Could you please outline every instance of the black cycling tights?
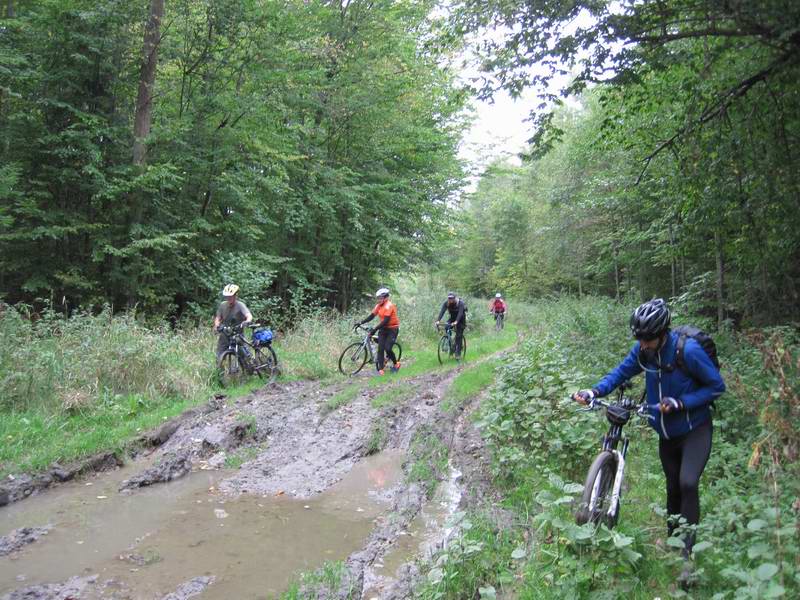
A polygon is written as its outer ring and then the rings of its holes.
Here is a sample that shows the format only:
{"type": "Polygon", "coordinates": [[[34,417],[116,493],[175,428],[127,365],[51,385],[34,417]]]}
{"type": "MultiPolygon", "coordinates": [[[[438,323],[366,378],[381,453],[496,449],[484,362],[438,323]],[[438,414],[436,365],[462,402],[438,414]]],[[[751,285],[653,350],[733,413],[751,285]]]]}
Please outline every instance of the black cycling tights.
{"type": "MultiPolygon", "coordinates": [[[[712,443],[712,424],[710,420],[682,437],[668,440],[661,438],[659,444],[659,455],[666,478],[667,498],[667,510],[669,515],[681,515],[690,525],[698,525],[700,516],[699,481],[710,454],[712,443]]],[[[694,542],[693,534],[686,539],[686,554],[690,553],[694,542]]],[[[672,534],[677,524],[670,521],[668,533],[672,534]]]]}
{"type": "Polygon", "coordinates": [[[385,363],[384,355],[395,364],[397,363],[397,359],[392,349],[393,344],[395,343],[399,332],[399,328],[391,329],[384,328],[378,329],[378,350],[376,360],[376,369],[380,370],[384,369],[385,363]]]}

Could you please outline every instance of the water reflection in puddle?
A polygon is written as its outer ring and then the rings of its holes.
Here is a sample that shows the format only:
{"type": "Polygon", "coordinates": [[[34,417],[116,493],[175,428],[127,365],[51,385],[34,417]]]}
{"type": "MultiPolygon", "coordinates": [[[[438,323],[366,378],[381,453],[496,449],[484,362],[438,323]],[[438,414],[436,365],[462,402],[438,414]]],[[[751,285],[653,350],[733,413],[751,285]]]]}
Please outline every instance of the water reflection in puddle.
{"type": "Polygon", "coordinates": [[[215,490],[219,481],[230,473],[201,471],[175,482],[142,490],[128,497],[116,493],[120,482],[133,474],[126,468],[88,482],[65,485],[46,494],[0,510],[0,536],[18,527],[53,524],[53,532],[15,556],[0,558],[0,594],[33,584],[62,581],[74,575],[99,573],[101,580],[118,579],[135,592],[135,598],[159,598],[187,580],[202,575],[214,575],[217,581],[204,593],[203,598],[266,598],[281,593],[296,572],[316,568],[327,560],[341,560],[364,543],[376,517],[388,508],[380,499],[382,493],[400,479],[403,454],[386,452],[362,461],[339,483],[313,499],[299,500],[284,496],[268,497],[245,495],[235,499],[225,498],[215,490]]]}
{"type": "Polygon", "coordinates": [[[380,562],[373,565],[365,574],[365,585],[363,596],[366,600],[381,598],[383,590],[394,581],[400,566],[417,558],[429,560],[436,551],[444,545],[455,529],[447,524],[455,513],[461,500],[462,491],[458,481],[463,474],[449,461],[449,477],[437,489],[433,499],[425,503],[406,529],[398,538],[380,562]]]}

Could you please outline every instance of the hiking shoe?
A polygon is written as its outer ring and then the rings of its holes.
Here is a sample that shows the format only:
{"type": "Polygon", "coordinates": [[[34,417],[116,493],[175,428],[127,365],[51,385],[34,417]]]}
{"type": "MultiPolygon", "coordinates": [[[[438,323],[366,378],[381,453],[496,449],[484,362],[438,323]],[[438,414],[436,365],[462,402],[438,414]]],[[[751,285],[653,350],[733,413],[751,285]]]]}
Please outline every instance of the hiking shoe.
{"type": "Polygon", "coordinates": [[[383,376],[385,373],[384,369],[379,369],[378,368],[377,373],[379,376],[383,376]]]}
{"type": "Polygon", "coordinates": [[[398,362],[391,367],[390,368],[390,372],[395,373],[396,373],[400,370],[401,366],[401,364],[402,363],[398,362]]]}

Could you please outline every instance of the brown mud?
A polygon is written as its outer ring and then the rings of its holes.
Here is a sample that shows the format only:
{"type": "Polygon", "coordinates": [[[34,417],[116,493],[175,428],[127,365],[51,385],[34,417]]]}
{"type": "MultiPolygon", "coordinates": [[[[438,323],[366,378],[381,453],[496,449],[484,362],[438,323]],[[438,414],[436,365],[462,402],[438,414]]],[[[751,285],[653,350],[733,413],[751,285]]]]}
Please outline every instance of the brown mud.
{"type": "Polygon", "coordinates": [[[281,593],[298,571],[312,571],[327,561],[345,560],[346,571],[339,590],[320,590],[311,585],[301,590],[304,597],[409,598],[417,575],[413,560],[421,552],[432,552],[444,542],[446,517],[471,502],[492,497],[483,445],[468,416],[478,403],[447,411],[441,405],[452,381],[469,363],[458,369],[427,374],[379,386],[365,384],[352,401],[331,411],[328,401],[347,384],[323,385],[312,381],[275,384],[232,402],[220,396],[138,439],[139,454],[122,469],[116,455],[95,464],[113,470],[91,474],[86,465],[75,465],[63,480],[49,472],[47,485],[3,486],[10,501],[33,497],[0,509],[0,535],[0,548],[10,548],[0,560],[0,600],[186,598],[271,598],[281,593]],[[431,457],[415,457],[413,447],[422,438],[449,449],[449,462],[445,469],[431,457]],[[444,482],[437,497],[426,481],[409,482],[413,462],[427,459],[434,478],[444,482]],[[371,401],[392,386],[403,389],[396,402],[378,410],[371,401]]]}

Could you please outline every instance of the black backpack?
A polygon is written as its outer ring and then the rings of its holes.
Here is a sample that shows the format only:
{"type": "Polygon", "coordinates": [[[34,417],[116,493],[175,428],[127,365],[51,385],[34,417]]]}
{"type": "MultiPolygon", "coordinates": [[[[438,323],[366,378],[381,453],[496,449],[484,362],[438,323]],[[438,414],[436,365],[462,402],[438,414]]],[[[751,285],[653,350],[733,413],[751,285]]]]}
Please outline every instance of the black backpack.
{"type": "Polygon", "coordinates": [[[714,365],[719,371],[720,367],[716,345],[710,335],[696,327],[685,325],[672,328],[679,335],[676,350],[676,366],[686,371],[684,355],[684,349],[687,338],[692,338],[700,345],[709,357],[714,365]]]}

